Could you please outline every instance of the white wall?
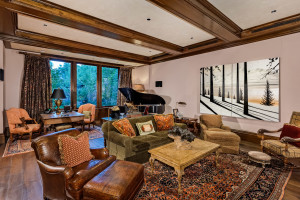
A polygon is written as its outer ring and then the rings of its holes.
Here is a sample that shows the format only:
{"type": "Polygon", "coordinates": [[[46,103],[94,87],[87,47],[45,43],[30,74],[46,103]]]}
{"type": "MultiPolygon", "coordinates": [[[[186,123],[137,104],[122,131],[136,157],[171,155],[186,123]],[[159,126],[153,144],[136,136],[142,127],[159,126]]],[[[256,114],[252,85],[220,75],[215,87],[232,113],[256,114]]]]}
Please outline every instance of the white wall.
{"type": "Polygon", "coordinates": [[[299,58],[300,46],[300,33],[290,35],[236,47],[174,60],[134,69],[133,72],[133,84],[140,82],[139,77],[143,77],[142,83],[148,83],[148,90],[154,90],[156,94],[163,96],[166,100],[168,105],[166,112],[171,113],[177,101],[183,101],[187,102],[187,107],[179,107],[179,109],[186,117],[198,117],[200,113],[200,68],[210,66],[222,64],[230,64],[239,62],[263,59],[274,57],[280,57],[280,116],[281,122],[278,123],[229,117],[223,117],[224,124],[228,125],[236,129],[246,130],[254,132],[261,128],[274,129],[282,127],[283,123],[289,122],[292,111],[300,111],[300,95],[299,91],[300,79],[300,62],[299,58]],[[155,88],[155,81],[163,81],[163,88],[155,88]],[[146,81],[144,77],[149,77],[146,81]]]}
{"type": "Polygon", "coordinates": [[[5,75],[5,87],[4,85],[5,91],[4,90],[5,95],[4,99],[5,105],[5,110],[10,109],[8,108],[17,107],[17,108],[20,106],[21,88],[24,69],[24,56],[25,55],[17,53],[20,51],[9,49],[5,49],[4,53],[5,57],[4,61],[5,75]]]}
{"type": "MultiPolygon", "coordinates": [[[[2,81],[0,81],[0,134],[3,134],[4,131],[3,126],[4,106],[4,82],[2,81]]],[[[4,47],[3,42],[4,41],[0,40],[0,69],[3,69],[4,68],[3,64],[4,66],[4,47]]]]}

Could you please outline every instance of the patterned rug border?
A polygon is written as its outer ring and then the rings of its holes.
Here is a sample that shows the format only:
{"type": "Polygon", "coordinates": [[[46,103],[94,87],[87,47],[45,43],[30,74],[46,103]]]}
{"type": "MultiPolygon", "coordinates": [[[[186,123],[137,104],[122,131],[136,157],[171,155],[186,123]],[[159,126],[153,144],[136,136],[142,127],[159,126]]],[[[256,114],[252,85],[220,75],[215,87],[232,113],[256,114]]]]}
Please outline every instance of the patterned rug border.
{"type": "Polygon", "coordinates": [[[23,154],[33,152],[34,150],[33,149],[26,151],[16,153],[8,154],[9,143],[11,143],[9,140],[6,144],[6,146],[2,156],[2,158],[6,157],[10,157],[11,156],[23,154]]]}
{"type": "Polygon", "coordinates": [[[269,200],[278,200],[276,199],[281,200],[284,196],[284,194],[285,188],[291,176],[292,172],[292,170],[288,171],[290,172],[282,172],[282,175],[281,175],[279,180],[278,181],[275,188],[274,189],[272,194],[270,196],[269,200]],[[276,193],[273,192],[276,191],[278,190],[281,190],[281,195],[278,197],[275,195],[279,193],[278,192],[276,193]],[[279,186],[282,184],[278,182],[284,182],[282,187],[279,186]]]}

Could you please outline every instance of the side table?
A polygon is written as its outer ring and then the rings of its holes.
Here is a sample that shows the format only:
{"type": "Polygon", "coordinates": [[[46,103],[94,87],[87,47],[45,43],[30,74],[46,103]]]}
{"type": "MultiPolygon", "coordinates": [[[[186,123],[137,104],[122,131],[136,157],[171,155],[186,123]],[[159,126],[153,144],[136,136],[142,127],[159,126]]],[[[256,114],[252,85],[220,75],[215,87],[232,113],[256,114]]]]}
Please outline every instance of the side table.
{"type": "Polygon", "coordinates": [[[187,125],[190,131],[194,133],[198,133],[197,123],[198,119],[196,118],[182,117],[184,118],[177,118],[173,119],[175,120],[175,123],[183,123],[187,125]]]}

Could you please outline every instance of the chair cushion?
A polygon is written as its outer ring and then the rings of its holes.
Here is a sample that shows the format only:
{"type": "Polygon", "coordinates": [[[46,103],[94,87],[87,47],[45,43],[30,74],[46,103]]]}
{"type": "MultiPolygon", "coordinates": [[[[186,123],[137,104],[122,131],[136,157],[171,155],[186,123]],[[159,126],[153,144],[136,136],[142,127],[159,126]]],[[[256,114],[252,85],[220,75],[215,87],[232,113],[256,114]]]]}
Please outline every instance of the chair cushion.
{"type": "Polygon", "coordinates": [[[84,118],[86,119],[90,119],[91,113],[91,111],[83,111],[82,114],[84,114],[84,118]]]}
{"type": "Polygon", "coordinates": [[[292,145],[288,144],[288,151],[285,151],[285,144],[281,142],[279,141],[281,140],[263,140],[262,142],[261,140],[261,145],[267,149],[269,149],[274,152],[285,157],[290,158],[300,158],[300,148],[292,145]]]}
{"type": "Polygon", "coordinates": [[[154,133],[155,132],[154,127],[152,121],[152,120],[149,121],[140,123],[136,123],[137,128],[139,132],[139,135],[146,135],[152,133],[154,133]]]}
{"type": "Polygon", "coordinates": [[[135,132],[131,124],[127,118],[124,118],[113,122],[112,125],[122,134],[127,136],[132,137],[136,136],[135,132]]]}
{"type": "Polygon", "coordinates": [[[170,130],[174,125],[174,121],[173,114],[169,114],[165,115],[154,115],[154,117],[157,127],[157,131],[159,131],[170,130]]]}
{"type": "Polygon", "coordinates": [[[72,168],[74,172],[74,176],[68,181],[69,186],[73,189],[76,190],[80,190],[84,185],[87,182],[95,176],[101,172],[105,169],[114,161],[115,161],[115,157],[114,156],[110,156],[110,157],[104,160],[97,160],[95,159],[88,161],[85,162],[72,168]]]}
{"type": "Polygon", "coordinates": [[[218,128],[209,128],[206,130],[211,131],[222,131],[227,132],[229,131],[224,129],[218,128]]]}
{"type": "Polygon", "coordinates": [[[230,142],[228,143],[234,142],[238,142],[239,144],[240,140],[240,137],[234,133],[232,132],[220,131],[222,132],[216,131],[205,131],[206,136],[208,140],[213,140],[223,142],[221,141],[226,142],[230,142]]]}
{"type": "MultiPolygon", "coordinates": [[[[33,132],[38,131],[41,127],[41,125],[39,124],[27,124],[28,127],[32,129],[33,132]]],[[[72,127],[73,126],[69,127],[72,128],[72,127]]]]}
{"type": "Polygon", "coordinates": [[[202,115],[201,118],[201,122],[205,124],[208,128],[220,128],[222,125],[222,117],[219,115],[202,115]]]}
{"type": "Polygon", "coordinates": [[[74,137],[67,135],[60,135],[58,138],[59,149],[60,151],[62,164],[66,165],[70,167],[73,167],[87,161],[92,160],[93,156],[90,151],[89,140],[88,132],[82,132],[84,133],[78,135],[78,136],[74,137]]]}
{"type": "MultiPolygon", "coordinates": [[[[283,137],[288,136],[286,137],[296,138],[300,138],[300,127],[290,124],[284,124],[280,137],[280,139],[283,137]]],[[[290,143],[290,144],[295,146],[300,147],[300,142],[295,142],[297,143],[290,143]]]]}

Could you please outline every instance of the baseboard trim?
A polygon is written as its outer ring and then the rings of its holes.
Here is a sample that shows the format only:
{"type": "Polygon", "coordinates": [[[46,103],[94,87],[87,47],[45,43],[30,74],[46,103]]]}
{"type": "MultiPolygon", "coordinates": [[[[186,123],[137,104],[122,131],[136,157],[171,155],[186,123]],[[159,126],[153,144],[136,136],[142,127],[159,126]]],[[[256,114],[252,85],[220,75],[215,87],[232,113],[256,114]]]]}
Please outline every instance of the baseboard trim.
{"type": "MultiPolygon", "coordinates": [[[[261,136],[256,133],[242,130],[234,129],[232,129],[230,130],[240,136],[241,139],[246,141],[258,144],[260,144],[261,140],[261,136]]],[[[275,140],[278,140],[278,137],[271,136],[267,135],[265,135],[264,137],[265,141],[267,139],[275,140]]]]}

